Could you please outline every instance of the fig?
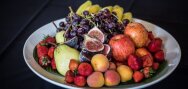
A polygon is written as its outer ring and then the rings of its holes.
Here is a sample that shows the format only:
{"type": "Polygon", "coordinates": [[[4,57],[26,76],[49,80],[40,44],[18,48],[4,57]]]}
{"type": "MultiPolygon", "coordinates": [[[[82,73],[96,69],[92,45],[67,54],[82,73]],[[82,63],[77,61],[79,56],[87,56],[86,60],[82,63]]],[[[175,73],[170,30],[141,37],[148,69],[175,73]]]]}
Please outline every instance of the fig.
{"type": "Polygon", "coordinates": [[[148,41],[148,33],[146,29],[141,23],[133,22],[134,23],[129,23],[126,27],[124,31],[124,34],[129,36],[133,41],[137,48],[138,46],[138,48],[142,47],[146,46],[146,45],[148,41]]]}
{"type": "Polygon", "coordinates": [[[75,37],[74,37],[71,39],[63,43],[73,48],[77,48],[78,38],[76,35],[75,37]]]}
{"type": "Polygon", "coordinates": [[[95,38],[102,42],[103,44],[105,37],[103,33],[100,29],[95,26],[95,27],[92,28],[88,33],[89,36],[93,38],[95,38]]]}
{"type": "Polygon", "coordinates": [[[92,52],[98,52],[103,50],[104,48],[104,44],[103,46],[102,42],[97,39],[91,37],[87,35],[84,35],[84,47],[87,51],[92,52]]]}
{"type": "Polygon", "coordinates": [[[104,48],[102,52],[102,54],[106,55],[106,57],[109,53],[111,49],[109,45],[108,44],[104,44],[104,48]]]}
{"type": "Polygon", "coordinates": [[[81,53],[80,51],[80,56],[79,57],[81,58],[79,58],[81,62],[90,62],[90,58],[91,59],[88,52],[86,50],[82,49],[81,53]]]}

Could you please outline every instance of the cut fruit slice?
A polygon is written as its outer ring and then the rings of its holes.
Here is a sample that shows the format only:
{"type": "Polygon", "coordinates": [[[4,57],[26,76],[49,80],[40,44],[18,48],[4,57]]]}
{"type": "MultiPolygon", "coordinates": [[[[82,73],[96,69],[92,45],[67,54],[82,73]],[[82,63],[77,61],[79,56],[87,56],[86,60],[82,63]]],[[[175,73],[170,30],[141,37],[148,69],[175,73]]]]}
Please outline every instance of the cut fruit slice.
{"type": "Polygon", "coordinates": [[[89,36],[93,38],[95,38],[102,42],[103,44],[105,37],[103,33],[100,29],[95,26],[95,27],[92,28],[88,33],[89,36]]]}
{"type": "Polygon", "coordinates": [[[101,41],[98,40],[87,35],[84,35],[84,46],[87,51],[92,52],[98,52],[103,50],[104,48],[104,46],[101,41]]]}
{"type": "Polygon", "coordinates": [[[63,43],[73,48],[77,48],[78,38],[76,35],[75,37],[74,37],[71,39],[63,43]]]}

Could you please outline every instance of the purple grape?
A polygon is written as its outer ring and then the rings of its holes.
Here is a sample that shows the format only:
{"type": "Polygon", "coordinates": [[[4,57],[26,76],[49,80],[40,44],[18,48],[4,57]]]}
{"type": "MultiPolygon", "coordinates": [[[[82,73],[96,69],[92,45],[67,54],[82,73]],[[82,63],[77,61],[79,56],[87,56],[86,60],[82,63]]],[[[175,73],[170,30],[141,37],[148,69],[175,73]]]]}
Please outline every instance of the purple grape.
{"type": "Polygon", "coordinates": [[[89,21],[85,19],[84,19],[82,20],[81,20],[80,24],[83,25],[89,25],[89,21]]]}
{"type": "Polygon", "coordinates": [[[76,37],[76,31],[72,31],[74,30],[70,31],[70,38],[74,37],[75,35],[76,37]]]}
{"type": "Polygon", "coordinates": [[[128,26],[127,25],[130,21],[127,19],[123,19],[123,22],[124,26],[128,26]]]}
{"type": "Polygon", "coordinates": [[[59,23],[60,28],[61,27],[65,27],[65,23],[63,21],[59,23]]]}
{"type": "Polygon", "coordinates": [[[89,15],[89,11],[84,11],[83,14],[85,16],[89,15]]]}
{"type": "Polygon", "coordinates": [[[66,22],[70,22],[70,17],[68,16],[65,18],[66,22]]]}
{"type": "Polygon", "coordinates": [[[84,34],[84,30],[81,26],[79,29],[78,27],[77,34],[80,35],[84,34]]]}

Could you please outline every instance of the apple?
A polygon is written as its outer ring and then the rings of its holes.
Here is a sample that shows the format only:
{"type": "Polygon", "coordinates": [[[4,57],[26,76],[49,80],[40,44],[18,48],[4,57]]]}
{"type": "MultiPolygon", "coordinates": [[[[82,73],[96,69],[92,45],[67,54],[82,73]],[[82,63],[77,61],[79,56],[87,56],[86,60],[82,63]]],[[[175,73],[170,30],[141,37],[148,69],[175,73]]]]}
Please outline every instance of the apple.
{"type": "Polygon", "coordinates": [[[109,44],[112,49],[112,51],[113,57],[114,57],[116,61],[122,62],[128,59],[126,58],[131,54],[135,52],[135,47],[133,42],[128,36],[121,34],[119,34],[114,36],[110,39],[109,44]]]}

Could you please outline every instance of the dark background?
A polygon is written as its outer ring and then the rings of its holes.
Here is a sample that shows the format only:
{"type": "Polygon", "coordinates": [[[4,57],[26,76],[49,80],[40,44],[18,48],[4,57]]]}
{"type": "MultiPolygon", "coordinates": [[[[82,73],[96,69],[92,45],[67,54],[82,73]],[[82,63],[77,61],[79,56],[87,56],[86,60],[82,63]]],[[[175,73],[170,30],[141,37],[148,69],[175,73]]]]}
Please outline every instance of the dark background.
{"type": "MultiPolygon", "coordinates": [[[[40,9],[42,5],[48,1],[48,0],[1,0],[0,11],[1,11],[0,16],[0,76],[0,88],[3,89],[62,89],[57,86],[47,82],[36,75],[32,72],[26,64],[23,57],[23,46],[26,40],[30,34],[40,27],[52,21],[65,17],[69,13],[68,6],[70,6],[75,10],[86,0],[49,0],[50,1],[44,8],[40,9]],[[31,22],[29,24],[25,24],[29,22],[27,21],[31,22]],[[38,10],[39,14],[36,14],[38,10]],[[31,20],[32,16],[34,18],[31,20]]],[[[147,88],[157,89],[176,88],[185,88],[187,83],[188,77],[188,72],[187,74],[188,66],[188,57],[185,55],[188,54],[187,48],[188,50],[187,44],[188,45],[187,41],[188,19],[186,12],[188,12],[188,7],[186,2],[182,0],[135,0],[130,9],[129,7],[131,3],[131,0],[92,0],[93,3],[97,3],[101,6],[113,5],[118,4],[123,7],[124,7],[127,12],[128,10],[132,11],[134,17],[148,21],[153,23],[161,27],[171,34],[177,40],[181,47],[182,55],[180,63],[176,70],[169,76],[165,79],[158,83],[147,88]]]]}

